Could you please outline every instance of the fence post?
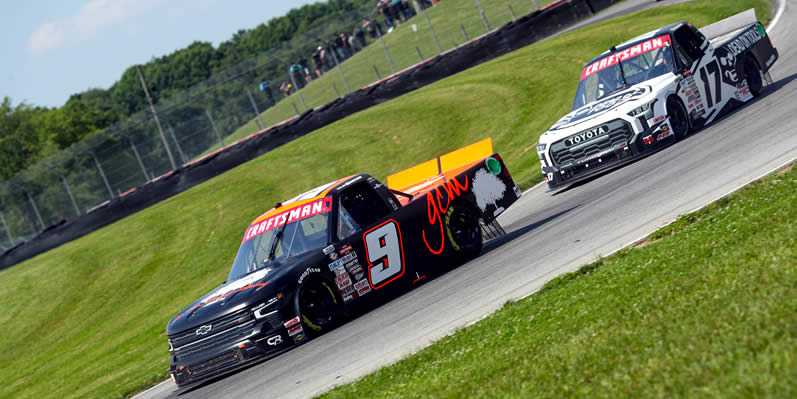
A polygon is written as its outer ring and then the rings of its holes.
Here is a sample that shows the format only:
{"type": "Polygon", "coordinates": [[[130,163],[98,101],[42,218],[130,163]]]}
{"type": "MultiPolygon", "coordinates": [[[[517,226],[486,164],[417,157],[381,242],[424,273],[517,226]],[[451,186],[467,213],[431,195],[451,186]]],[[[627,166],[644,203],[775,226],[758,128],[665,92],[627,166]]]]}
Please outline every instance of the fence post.
{"type": "Polygon", "coordinates": [[[71,201],[78,217],[81,215],[75,199],[68,184],[64,175],[54,167],[43,160],[39,162],[41,162],[44,166],[58,174],[61,181],[65,188],[65,190],[70,198],[71,201]]]}
{"type": "Polygon", "coordinates": [[[477,6],[479,10],[480,14],[481,17],[485,26],[487,34],[491,30],[485,14],[483,10],[479,0],[475,0],[477,6]]]}
{"type": "Polygon", "coordinates": [[[533,3],[535,7],[535,11],[540,9],[540,7],[538,1],[539,0],[532,0],[533,3]]]}
{"type": "MultiPolygon", "coordinates": [[[[41,232],[45,227],[37,206],[35,202],[26,187],[22,185],[13,182],[9,180],[5,181],[11,185],[20,189],[24,192],[27,198],[33,209],[38,221],[41,228],[37,232],[41,232]]],[[[35,228],[35,223],[34,226],[35,228]]]]}
{"type": "Polygon", "coordinates": [[[110,196],[109,200],[110,199],[114,199],[114,195],[111,188],[106,176],[102,168],[100,163],[93,152],[94,151],[88,150],[84,150],[86,151],[90,154],[96,165],[104,183],[108,192],[110,196]]]}
{"type": "Polygon", "coordinates": [[[345,87],[348,95],[351,91],[348,83],[346,79],[343,71],[336,54],[335,55],[335,51],[331,51],[328,53],[331,53],[342,78],[345,87]]]}
{"type": "Polygon", "coordinates": [[[224,147],[224,143],[222,138],[217,128],[210,112],[208,108],[206,106],[205,111],[206,109],[206,114],[208,118],[209,119],[222,148],[224,147]]]}
{"type": "Polygon", "coordinates": [[[381,34],[381,30],[377,24],[375,28],[379,40],[382,46],[387,58],[389,65],[390,65],[392,74],[395,74],[396,72],[392,59],[388,50],[381,34]]]}
{"type": "Polygon", "coordinates": [[[292,102],[293,103],[291,103],[295,112],[296,116],[299,116],[300,114],[297,107],[296,108],[296,104],[292,102]]]}
{"type": "Polygon", "coordinates": [[[426,20],[433,37],[435,43],[438,50],[438,55],[442,53],[442,50],[435,32],[428,14],[425,9],[422,9],[426,20]]]}
{"type": "MultiPolygon", "coordinates": [[[[173,170],[177,168],[173,155],[167,141],[155,107],[154,108],[154,103],[151,97],[149,89],[145,79],[140,65],[136,65],[137,72],[139,77],[147,99],[150,105],[152,113],[160,134],[163,143],[171,164],[173,170]]],[[[113,198],[113,194],[111,194],[111,198],[113,198]]]]}
{"type": "Polygon", "coordinates": [[[469,38],[463,25],[461,23],[460,28],[462,33],[464,37],[465,42],[467,43],[469,40],[469,38]]]}
{"type": "Polygon", "coordinates": [[[150,181],[151,179],[147,172],[136,146],[131,137],[130,137],[123,133],[116,131],[120,134],[126,138],[127,138],[131,146],[131,148],[137,160],[146,180],[146,181],[150,181]]]}
{"type": "Polygon", "coordinates": [[[420,60],[420,63],[423,63],[424,61],[423,55],[422,54],[419,48],[416,45],[416,50],[420,60]]]}
{"type": "Polygon", "coordinates": [[[380,81],[382,79],[376,66],[374,65],[372,65],[372,67],[375,73],[377,79],[375,80],[380,81]]]}
{"type": "Polygon", "coordinates": [[[15,245],[14,241],[9,228],[4,217],[4,213],[0,212],[0,220],[2,220],[2,222],[6,231],[9,240],[12,247],[15,245]]]}
{"type": "Polygon", "coordinates": [[[247,93],[254,110],[257,117],[256,121],[258,119],[259,119],[261,124],[264,124],[262,117],[254,99],[248,87],[244,87],[247,93]]]}
{"type": "MultiPolygon", "coordinates": [[[[294,89],[295,90],[297,94],[304,111],[308,111],[302,95],[301,90],[297,84],[295,79],[292,73],[289,70],[289,76],[293,85],[294,89]]],[[[297,113],[298,115],[298,110],[297,113]]]]}
{"type": "Polygon", "coordinates": [[[186,163],[186,158],[184,153],[178,141],[174,132],[171,125],[168,125],[168,129],[172,138],[175,143],[177,149],[183,165],[186,163]]]}
{"type": "Polygon", "coordinates": [[[511,5],[508,5],[508,7],[510,14],[512,18],[512,21],[514,22],[516,21],[516,17],[514,13],[513,9],[511,5]]]}

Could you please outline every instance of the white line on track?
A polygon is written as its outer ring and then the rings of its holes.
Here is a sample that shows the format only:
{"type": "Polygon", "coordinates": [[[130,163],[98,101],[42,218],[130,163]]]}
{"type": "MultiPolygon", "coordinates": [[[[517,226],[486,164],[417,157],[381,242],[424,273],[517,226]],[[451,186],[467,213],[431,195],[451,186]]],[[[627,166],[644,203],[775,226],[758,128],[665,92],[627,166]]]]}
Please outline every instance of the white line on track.
{"type": "Polygon", "coordinates": [[[778,9],[775,16],[766,30],[769,34],[771,32],[780,20],[781,17],[785,9],[786,5],[784,1],[785,0],[775,0],[778,4],[778,9]]]}

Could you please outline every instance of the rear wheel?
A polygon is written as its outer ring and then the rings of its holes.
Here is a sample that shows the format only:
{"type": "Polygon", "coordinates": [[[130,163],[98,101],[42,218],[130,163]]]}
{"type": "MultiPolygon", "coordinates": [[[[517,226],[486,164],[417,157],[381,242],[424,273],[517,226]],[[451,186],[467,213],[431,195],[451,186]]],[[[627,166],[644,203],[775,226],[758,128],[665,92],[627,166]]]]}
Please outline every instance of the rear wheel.
{"type": "Polygon", "coordinates": [[[307,282],[300,289],[298,296],[298,310],[303,324],[311,335],[318,335],[331,329],[336,323],[340,316],[340,306],[337,298],[330,283],[323,280],[314,279],[307,282]]]}
{"type": "Polygon", "coordinates": [[[688,117],[686,110],[681,102],[675,97],[669,97],[666,104],[668,117],[670,122],[670,127],[676,138],[676,140],[680,140],[687,136],[690,129],[688,117]]]}
{"type": "Polygon", "coordinates": [[[750,92],[754,97],[758,97],[761,91],[763,86],[760,71],[757,64],[752,58],[753,57],[747,56],[744,63],[744,68],[745,78],[750,92]]]}
{"type": "Polygon", "coordinates": [[[455,251],[461,259],[469,259],[478,255],[482,247],[482,233],[478,214],[471,207],[461,203],[455,203],[450,206],[445,216],[445,227],[447,239],[455,251]]]}

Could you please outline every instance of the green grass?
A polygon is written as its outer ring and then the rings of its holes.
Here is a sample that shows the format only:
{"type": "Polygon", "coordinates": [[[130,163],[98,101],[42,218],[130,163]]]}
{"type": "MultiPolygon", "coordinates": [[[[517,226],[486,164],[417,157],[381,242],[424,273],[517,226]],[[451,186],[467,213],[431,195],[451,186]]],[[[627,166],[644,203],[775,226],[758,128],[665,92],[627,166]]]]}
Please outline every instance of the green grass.
{"type": "Polygon", "coordinates": [[[496,149],[503,155],[516,180],[525,188],[541,179],[534,148],[540,133],[568,110],[581,66],[609,45],[662,25],[687,18],[700,26],[756,5],[759,17],[767,21],[770,11],[766,0],[701,0],[622,19],[615,26],[606,23],[531,46],[347,118],[279,148],[207,182],[138,213],[0,273],[0,326],[0,397],[30,398],[51,397],[118,397],[166,377],[168,358],[164,330],[167,322],[176,312],[223,281],[247,223],[274,203],[341,176],[367,171],[378,178],[492,135],[496,149]]]}
{"type": "MultiPolygon", "coordinates": [[[[486,32],[474,0],[445,0],[426,10],[443,51],[453,48],[466,42],[459,25],[461,24],[470,40],[486,32]]],[[[420,62],[416,46],[422,54],[427,59],[437,54],[437,49],[425,18],[422,14],[418,14],[389,34],[383,36],[397,72],[420,62]],[[416,30],[412,31],[412,25],[416,25],[416,30]]],[[[373,67],[377,68],[382,78],[386,77],[392,73],[383,48],[376,40],[354,56],[341,63],[341,67],[351,90],[355,91],[377,80],[373,67]]],[[[338,70],[333,68],[320,78],[308,84],[301,92],[308,109],[320,106],[334,100],[337,96],[335,86],[341,95],[346,95],[344,82],[338,70]]],[[[517,18],[535,11],[532,0],[482,0],[481,4],[492,30],[512,20],[509,8],[511,6],[517,18]]],[[[274,92],[283,100],[260,114],[260,120],[268,127],[295,116],[294,104],[300,113],[304,110],[296,93],[284,99],[279,93],[274,92]]],[[[231,143],[248,136],[260,130],[254,118],[246,124],[224,138],[224,143],[231,143]]],[[[200,157],[218,149],[220,145],[215,145],[197,157],[200,157]]],[[[542,8],[555,0],[537,0],[542,8]]],[[[380,23],[386,28],[380,16],[380,23]]]]}
{"type": "Polygon", "coordinates": [[[460,330],[423,350],[354,383],[340,386],[321,398],[430,398],[532,397],[641,398],[686,397],[790,398],[797,395],[797,223],[797,167],[755,183],[726,199],[686,217],[657,236],[660,241],[641,248],[626,250],[547,283],[540,292],[506,306],[481,322],[460,330]]]}

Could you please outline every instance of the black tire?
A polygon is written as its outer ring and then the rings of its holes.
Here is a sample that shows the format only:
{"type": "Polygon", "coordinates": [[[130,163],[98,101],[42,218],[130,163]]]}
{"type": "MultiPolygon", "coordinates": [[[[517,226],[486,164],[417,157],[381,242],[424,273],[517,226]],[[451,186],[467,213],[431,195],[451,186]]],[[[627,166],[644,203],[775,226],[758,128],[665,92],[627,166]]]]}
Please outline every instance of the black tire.
{"type": "Polygon", "coordinates": [[[761,74],[757,64],[751,56],[746,56],[744,63],[744,67],[745,79],[751,94],[755,97],[758,97],[760,94],[763,86],[761,74]]]}
{"type": "Polygon", "coordinates": [[[446,238],[460,259],[470,259],[478,255],[482,247],[482,230],[479,222],[480,217],[472,207],[462,203],[454,203],[449,208],[444,218],[446,238]]]}
{"type": "Polygon", "coordinates": [[[317,336],[333,328],[339,320],[341,314],[340,307],[340,303],[331,284],[324,280],[313,279],[308,281],[303,285],[299,289],[296,306],[303,325],[307,333],[311,336],[317,336]]]}
{"type": "Polygon", "coordinates": [[[682,102],[675,97],[673,95],[667,99],[666,107],[668,116],[670,123],[670,127],[676,138],[676,140],[680,140],[686,137],[690,131],[690,126],[687,112],[682,102]]]}

